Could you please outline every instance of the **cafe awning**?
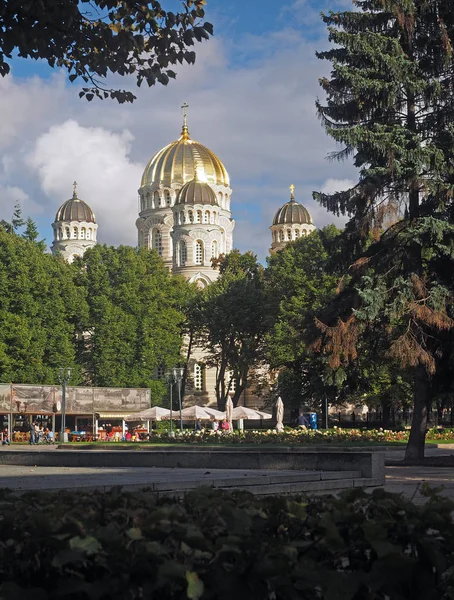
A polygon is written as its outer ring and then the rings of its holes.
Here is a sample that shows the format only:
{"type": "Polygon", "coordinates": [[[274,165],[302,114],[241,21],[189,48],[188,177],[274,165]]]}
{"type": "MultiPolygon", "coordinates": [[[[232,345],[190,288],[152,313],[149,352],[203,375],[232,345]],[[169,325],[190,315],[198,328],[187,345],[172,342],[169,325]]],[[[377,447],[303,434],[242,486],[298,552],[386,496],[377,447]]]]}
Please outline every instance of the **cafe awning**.
{"type": "Polygon", "coordinates": [[[125,420],[129,413],[111,413],[99,412],[99,419],[125,420]]]}

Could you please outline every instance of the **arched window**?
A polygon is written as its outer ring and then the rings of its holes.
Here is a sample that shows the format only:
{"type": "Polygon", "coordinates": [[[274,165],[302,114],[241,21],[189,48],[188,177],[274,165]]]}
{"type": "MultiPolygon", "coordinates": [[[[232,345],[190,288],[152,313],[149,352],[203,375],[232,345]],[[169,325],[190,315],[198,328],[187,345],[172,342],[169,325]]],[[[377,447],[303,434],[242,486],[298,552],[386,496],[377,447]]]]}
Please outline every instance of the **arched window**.
{"type": "Polygon", "coordinates": [[[300,232],[299,230],[295,230],[295,239],[298,239],[300,236],[300,232]]]}
{"type": "Polygon", "coordinates": [[[187,247],[186,243],[183,239],[180,243],[180,266],[185,266],[187,259],[187,247]]]}
{"type": "Polygon", "coordinates": [[[229,199],[228,194],[225,194],[224,199],[225,199],[224,204],[224,208],[227,210],[229,210],[229,199]]]}
{"type": "Polygon", "coordinates": [[[165,201],[167,206],[170,206],[171,202],[171,198],[169,190],[165,190],[165,201]]]}
{"type": "Polygon", "coordinates": [[[71,228],[67,227],[65,229],[65,235],[68,240],[70,237],[70,229],[71,228]]]}
{"type": "Polygon", "coordinates": [[[208,222],[209,224],[209,212],[207,211],[205,211],[204,216],[203,223],[207,224],[208,222]]]}
{"type": "Polygon", "coordinates": [[[61,227],[58,231],[57,239],[63,239],[63,230],[61,227]]]}
{"type": "Polygon", "coordinates": [[[204,386],[203,367],[200,363],[195,363],[194,368],[194,390],[197,391],[203,391],[204,386]]]}
{"type": "Polygon", "coordinates": [[[283,242],[284,240],[284,232],[281,230],[279,233],[279,241],[283,242]]]}
{"type": "Polygon", "coordinates": [[[212,213],[211,212],[209,216],[210,218],[210,224],[213,224],[214,222],[214,214],[212,213]]]}
{"type": "Polygon", "coordinates": [[[92,231],[90,227],[87,231],[86,238],[87,240],[91,239],[91,233],[92,231]]]}
{"type": "Polygon", "coordinates": [[[223,208],[223,196],[222,192],[219,192],[218,197],[218,202],[220,207],[223,208]]]}
{"type": "Polygon", "coordinates": [[[189,222],[192,223],[194,222],[194,217],[193,212],[191,209],[188,213],[189,222]]]}
{"type": "Polygon", "coordinates": [[[213,212],[213,218],[212,222],[214,223],[218,222],[216,221],[217,213],[215,212],[213,212]]]}
{"type": "Polygon", "coordinates": [[[81,232],[81,239],[85,239],[86,237],[86,228],[84,227],[82,227],[81,232]]]}
{"type": "Polygon", "coordinates": [[[154,248],[157,252],[159,256],[162,256],[163,252],[162,239],[162,233],[158,230],[156,230],[154,234],[154,248]]]}
{"type": "Polygon", "coordinates": [[[197,240],[195,246],[195,264],[198,265],[202,265],[203,263],[203,243],[201,240],[197,240]]]}
{"type": "Polygon", "coordinates": [[[288,229],[287,232],[287,239],[290,240],[292,239],[292,233],[290,229],[288,229]]]}
{"type": "Polygon", "coordinates": [[[202,211],[198,210],[196,214],[196,221],[194,222],[201,223],[202,221],[202,211]]]}
{"type": "Polygon", "coordinates": [[[218,258],[218,243],[215,239],[212,243],[212,258],[218,258]]]}
{"type": "Polygon", "coordinates": [[[73,238],[77,239],[78,237],[78,229],[79,228],[75,227],[73,229],[73,238]]]}
{"type": "Polygon", "coordinates": [[[150,207],[150,195],[148,192],[145,197],[144,208],[145,209],[151,208],[150,207]]]}
{"type": "Polygon", "coordinates": [[[183,211],[181,211],[180,214],[180,223],[183,224],[185,223],[185,215],[183,211]]]}

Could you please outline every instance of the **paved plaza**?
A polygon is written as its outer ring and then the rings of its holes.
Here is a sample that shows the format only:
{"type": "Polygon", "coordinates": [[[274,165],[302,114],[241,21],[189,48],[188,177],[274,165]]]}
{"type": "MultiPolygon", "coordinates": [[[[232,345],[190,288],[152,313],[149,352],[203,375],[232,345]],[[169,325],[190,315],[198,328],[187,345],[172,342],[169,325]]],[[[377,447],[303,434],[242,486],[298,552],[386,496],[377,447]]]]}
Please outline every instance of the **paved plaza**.
{"type": "MultiPolygon", "coordinates": [[[[115,485],[130,489],[137,489],[141,487],[150,487],[157,490],[164,489],[190,489],[198,485],[205,485],[229,489],[236,487],[247,487],[252,483],[265,489],[271,485],[275,486],[275,493],[279,493],[283,481],[296,484],[308,476],[308,472],[303,471],[220,469],[194,469],[143,467],[139,468],[125,467],[38,467],[24,466],[0,465],[0,487],[21,491],[30,490],[83,489],[103,489],[115,485]]],[[[417,503],[421,503],[426,500],[421,493],[424,482],[433,487],[443,487],[443,494],[454,500],[454,470],[451,468],[392,465],[386,467],[386,480],[385,489],[391,492],[402,493],[417,503]]],[[[454,449],[428,449],[426,456],[454,455],[454,449]]],[[[387,452],[387,459],[402,460],[404,451],[394,451],[387,452]]],[[[12,451],[30,450],[29,446],[5,450],[12,451]]],[[[36,447],[38,453],[41,447],[36,447]]],[[[49,450],[49,446],[42,449],[49,450]]]]}

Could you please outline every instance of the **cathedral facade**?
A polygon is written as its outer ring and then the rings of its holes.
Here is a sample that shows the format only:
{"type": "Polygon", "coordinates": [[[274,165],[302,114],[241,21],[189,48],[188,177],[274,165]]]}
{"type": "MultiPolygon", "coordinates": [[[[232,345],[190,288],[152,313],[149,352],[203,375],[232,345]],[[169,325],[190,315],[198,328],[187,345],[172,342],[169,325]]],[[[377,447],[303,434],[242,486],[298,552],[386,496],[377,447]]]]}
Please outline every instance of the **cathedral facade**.
{"type": "MultiPolygon", "coordinates": [[[[183,125],[180,137],[155,153],[145,168],[139,188],[139,213],[136,221],[138,246],[155,250],[172,272],[180,274],[203,289],[217,278],[219,273],[212,265],[212,259],[230,252],[233,247],[233,234],[235,223],[232,217],[231,206],[232,190],[228,173],[223,163],[212,151],[190,137],[187,122],[186,107],[184,103],[183,125]]],[[[93,212],[87,203],[77,197],[75,183],[73,197],[61,205],[52,226],[55,234],[51,252],[61,254],[70,262],[77,256],[82,256],[86,249],[96,244],[98,226],[93,212]]],[[[311,216],[305,207],[295,201],[294,186],[290,186],[291,192],[290,200],[277,211],[271,226],[271,253],[279,251],[291,241],[308,234],[315,229],[311,216]]],[[[215,401],[215,369],[205,369],[204,356],[200,349],[195,349],[187,367],[187,392],[184,399],[190,403],[207,403],[215,401]]],[[[249,405],[247,389],[242,403],[249,405]]]]}

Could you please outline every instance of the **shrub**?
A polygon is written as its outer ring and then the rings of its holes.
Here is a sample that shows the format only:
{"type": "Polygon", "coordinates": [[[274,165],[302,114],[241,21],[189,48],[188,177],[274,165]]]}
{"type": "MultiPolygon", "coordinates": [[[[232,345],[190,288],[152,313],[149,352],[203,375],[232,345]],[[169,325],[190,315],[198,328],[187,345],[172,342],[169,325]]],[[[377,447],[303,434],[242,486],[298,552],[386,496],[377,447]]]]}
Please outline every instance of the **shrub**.
{"type": "Polygon", "coordinates": [[[431,493],[425,506],[417,506],[402,497],[377,490],[370,495],[357,488],[344,493],[338,498],[324,497],[304,501],[300,498],[276,497],[258,499],[244,492],[230,494],[202,488],[186,495],[182,501],[155,498],[149,490],[126,494],[117,489],[102,493],[29,493],[19,497],[3,491],[0,500],[2,511],[0,523],[0,597],[4,600],[25,598],[71,600],[182,599],[199,600],[305,600],[452,599],[454,591],[454,533],[451,515],[454,504],[431,493]]]}

